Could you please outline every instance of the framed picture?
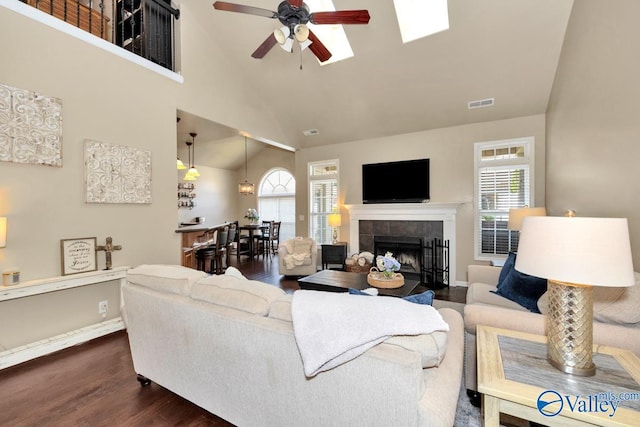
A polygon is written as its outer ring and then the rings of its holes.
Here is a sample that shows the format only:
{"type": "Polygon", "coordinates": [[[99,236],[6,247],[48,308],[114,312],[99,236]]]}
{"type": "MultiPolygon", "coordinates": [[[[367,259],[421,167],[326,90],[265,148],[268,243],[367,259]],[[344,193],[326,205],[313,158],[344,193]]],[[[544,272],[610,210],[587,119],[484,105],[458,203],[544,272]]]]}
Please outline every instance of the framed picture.
{"type": "Polygon", "coordinates": [[[89,237],[91,238],[62,239],[60,243],[61,251],[61,256],[62,276],[79,273],[95,271],[97,267],[96,237],[89,237]]]}

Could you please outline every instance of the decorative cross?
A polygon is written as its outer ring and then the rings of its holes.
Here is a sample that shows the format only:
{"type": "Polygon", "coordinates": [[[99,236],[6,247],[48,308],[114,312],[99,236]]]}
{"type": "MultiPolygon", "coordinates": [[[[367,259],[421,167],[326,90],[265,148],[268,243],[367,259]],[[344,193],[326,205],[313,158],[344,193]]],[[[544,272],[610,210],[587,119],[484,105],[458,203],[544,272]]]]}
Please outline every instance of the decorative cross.
{"type": "Polygon", "coordinates": [[[112,252],[118,250],[122,249],[122,245],[112,245],[112,237],[106,237],[106,245],[102,246],[96,246],[96,251],[105,251],[106,255],[106,266],[105,270],[112,270],[112,252]]]}

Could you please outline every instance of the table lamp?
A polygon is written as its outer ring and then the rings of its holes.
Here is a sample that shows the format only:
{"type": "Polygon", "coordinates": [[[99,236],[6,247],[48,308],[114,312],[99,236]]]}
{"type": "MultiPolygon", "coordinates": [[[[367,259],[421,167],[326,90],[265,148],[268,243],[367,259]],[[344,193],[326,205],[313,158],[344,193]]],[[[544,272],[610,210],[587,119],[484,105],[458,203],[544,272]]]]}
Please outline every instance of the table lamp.
{"type": "Polygon", "coordinates": [[[524,207],[522,208],[513,208],[509,210],[508,224],[507,228],[511,230],[521,230],[523,221],[525,217],[530,216],[546,216],[546,209],[543,207],[524,207]]]}
{"type": "Polygon", "coordinates": [[[627,218],[603,218],[533,216],[524,218],[515,269],[523,273],[548,279],[549,310],[547,316],[547,357],[550,364],[562,372],[582,376],[595,375],[595,366],[592,359],[593,347],[593,295],[592,286],[625,287],[635,285],[627,218]]]}
{"type": "Polygon", "coordinates": [[[336,245],[338,241],[337,238],[337,227],[341,227],[341,214],[338,213],[328,214],[328,225],[333,228],[333,239],[332,244],[336,245]]]}
{"type": "Polygon", "coordinates": [[[5,217],[0,217],[0,248],[2,248],[6,247],[6,243],[7,223],[7,218],[5,217]]]}

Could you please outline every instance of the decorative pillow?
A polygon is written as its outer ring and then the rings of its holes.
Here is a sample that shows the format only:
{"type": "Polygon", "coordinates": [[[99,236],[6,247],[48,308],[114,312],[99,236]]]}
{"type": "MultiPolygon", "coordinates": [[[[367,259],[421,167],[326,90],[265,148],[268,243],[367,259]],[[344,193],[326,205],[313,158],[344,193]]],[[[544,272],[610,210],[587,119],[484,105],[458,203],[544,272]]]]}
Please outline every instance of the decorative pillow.
{"type": "Polygon", "coordinates": [[[516,255],[514,252],[509,252],[508,256],[500,272],[500,273],[497,286],[499,287],[499,284],[503,282],[508,275],[513,271],[515,265],[516,255]]]}
{"type": "Polygon", "coordinates": [[[241,279],[247,280],[247,278],[236,268],[232,266],[228,266],[226,269],[224,275],[229,276],[235,277],[241,279]]]}
{"type": "Polygon", "coordinates": [[[192,285],[197,281],[207,276],[205,272],[177,265],[140,265],[127,271],[127,282],[143,286],[160,291],[181,295],[189,295],[192,285]]]}
{"type": "Polygon", "coordinates": [[[547,280],[542,278],[525,274],[515,270],[515,263],[516,255],[511,252],[500,274],[501,278],[497,286],[497,290],[492,292],[515,302],[535,313],[540,313],[537,304],[540,297],[546,292],[547,286],[547,280]]]}
{"type": "MultiPolygon", "coordinates": [[[[432,305],[433,300],[435,295],[435,292],[431,290],[428,290],[422,293],[408,296],[402,298],[403,300],[414,303],[418,304],[427,305],[432,305]]],[[[352,288],[348,289],[349,294],[356,295],[363,295],[372,296],[372,294],[368,292],[352,288]]]]}
{"type": "Polygon", "coordinates": [[[191,297],[194,299],[232,308],[261,316],[267,316],[271,303],[286,294],[283,290],[274,286],[259,281],[240,279],[232,276],[216,275],[203,278],[194,284],[191,290],[191,297]]]}
{"type": "MultiPolygon", "coordinates": [[[[633,325],[640,324],[640,310],[637,309],[640,305],[640,273],[636,272],[634,273],[636,285],[629,287],[593,287],[593,314],[594,320],[605,323],[610,323],[628,325],[633,325]]],[[[548,314],[548,294],[546,293],[538,300],[538,308],[542,314],[548,314]]]]}
{"type": "Polygon", "coordinates": [[[292,322],[291,311],[292,294],[287,294],[280,297],[271,303],[268,315],[268,317],[285,321],[292,322]]]}

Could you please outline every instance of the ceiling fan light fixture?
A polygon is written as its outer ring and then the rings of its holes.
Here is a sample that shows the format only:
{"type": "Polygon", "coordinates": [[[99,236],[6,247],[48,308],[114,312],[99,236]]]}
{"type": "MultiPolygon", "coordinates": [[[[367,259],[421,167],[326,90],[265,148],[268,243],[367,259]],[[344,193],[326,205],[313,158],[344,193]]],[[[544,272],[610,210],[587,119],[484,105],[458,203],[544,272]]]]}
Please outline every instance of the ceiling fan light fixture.
{"type": "Polygon", "coordinates": [[[284,43],[279,46],[284,50],[290,53],[292,52],[293,44],[294,43],[293,39],[289,38],[288,37],[284,43]]]}
{"type": "Polygon", "coordinates": [[[312,41],[308,39],[304,41],[299,43],[301,51],[305,49],[311,45],[312,43],[312,41]]]}
{"type": "Polygon", "coordinates": [[[287,40],[289,38],[290,32],[289,28],[285,26],[281,27],[274,30],[274,35],[278,43],[278,44],[283,45],[287,40]]]}
{"type": "Polygon", "coordinates": [[[301,43],[305,41],[309,38],[309,28],[304,24],[297,24],[299,25],[295,25],[294,30],[295,37],[297,41],[301,43]]]}

